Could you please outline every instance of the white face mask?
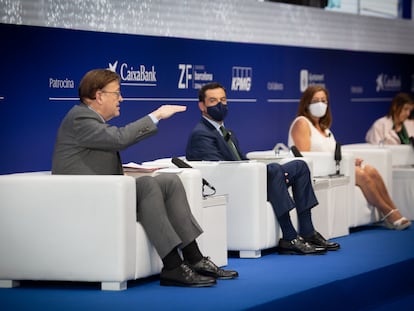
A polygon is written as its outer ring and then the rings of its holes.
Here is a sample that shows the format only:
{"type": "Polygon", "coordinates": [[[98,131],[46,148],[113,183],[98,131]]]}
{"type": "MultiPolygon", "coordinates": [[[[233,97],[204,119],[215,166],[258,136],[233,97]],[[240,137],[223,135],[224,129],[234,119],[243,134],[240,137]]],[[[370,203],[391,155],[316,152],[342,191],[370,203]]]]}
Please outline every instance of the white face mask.
{"type": "Polygon", "coordinates": [[[317,117],[319,118],[324,116],[326,113],[327,108],[327,104],[322,102],[316,102],[318,103],[313,103],[309,105],[309,110],[312,115],[312,116],[317,117]]]}

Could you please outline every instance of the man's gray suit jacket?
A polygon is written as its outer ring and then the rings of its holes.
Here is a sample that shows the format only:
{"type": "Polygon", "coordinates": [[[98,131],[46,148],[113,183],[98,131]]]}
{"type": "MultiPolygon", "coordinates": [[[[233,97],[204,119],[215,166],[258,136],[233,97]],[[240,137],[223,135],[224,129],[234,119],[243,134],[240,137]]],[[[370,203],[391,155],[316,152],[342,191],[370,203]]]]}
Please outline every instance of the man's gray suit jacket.
{"type": "Polygon", "coordinates": [[[148,115],[123,127],[112,126],[104,122],[100,115],[82,103],[73,107],[64,118],[58,131],[52,162],[52,174],[59,174],[105,175],[116,175],[123,174],[122,165],[118,152],[157,132],[157,127],[148,115]]]}

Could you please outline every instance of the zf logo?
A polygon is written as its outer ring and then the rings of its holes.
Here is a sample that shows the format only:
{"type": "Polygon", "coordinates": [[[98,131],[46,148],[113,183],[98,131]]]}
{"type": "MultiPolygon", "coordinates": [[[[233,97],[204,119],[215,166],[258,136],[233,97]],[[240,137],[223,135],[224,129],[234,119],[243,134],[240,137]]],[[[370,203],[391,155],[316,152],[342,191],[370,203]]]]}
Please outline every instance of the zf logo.
{"type": "Polygon", "coordinates": [[[178,84],[178,88],[181,89],[188,89],[189,81],[192,80],[192,65],[190,64],[180,64],[178,65],[180,72],[180,76],[178,84]]]}

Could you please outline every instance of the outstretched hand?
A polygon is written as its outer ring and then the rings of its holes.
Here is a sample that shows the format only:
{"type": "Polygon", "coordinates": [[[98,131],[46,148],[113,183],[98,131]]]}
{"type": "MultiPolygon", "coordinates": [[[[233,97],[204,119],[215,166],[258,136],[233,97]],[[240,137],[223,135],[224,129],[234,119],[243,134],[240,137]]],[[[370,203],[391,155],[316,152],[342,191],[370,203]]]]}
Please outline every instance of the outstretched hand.
{"type": "Polygon", "coordinates": [[[175,114],[175,113],[180,112],[186,111],[187,107],[182,105],[162,105],[156,110],[151,113],[153,116],[159,120],[168,118],[175,114]]]}

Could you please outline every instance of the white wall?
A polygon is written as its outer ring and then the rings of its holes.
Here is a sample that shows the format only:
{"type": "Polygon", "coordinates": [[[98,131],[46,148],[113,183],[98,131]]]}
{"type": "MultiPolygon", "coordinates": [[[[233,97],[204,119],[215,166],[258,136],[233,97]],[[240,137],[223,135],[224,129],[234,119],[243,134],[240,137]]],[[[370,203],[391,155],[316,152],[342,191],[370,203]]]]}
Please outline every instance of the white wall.
{"type": "Polygon", "coordinates": [[[412,20],[391,19],[362,16],[326,11],[322,9],[253,0],[169,0],[72,0],[0,0],[0,23],[7,23],[123,33],[228,41],[272,44],[292,46],[315,47],[362,51],[407,53],[414,54],[414,24],[412,20]]]}

